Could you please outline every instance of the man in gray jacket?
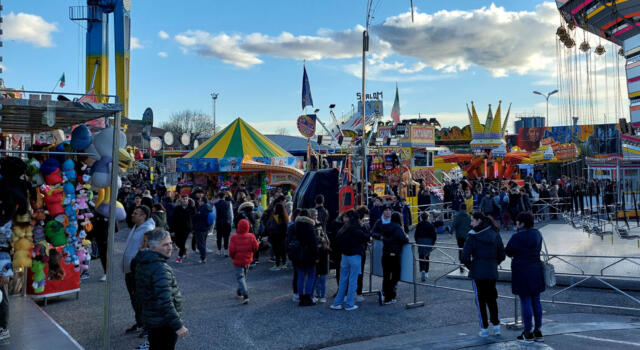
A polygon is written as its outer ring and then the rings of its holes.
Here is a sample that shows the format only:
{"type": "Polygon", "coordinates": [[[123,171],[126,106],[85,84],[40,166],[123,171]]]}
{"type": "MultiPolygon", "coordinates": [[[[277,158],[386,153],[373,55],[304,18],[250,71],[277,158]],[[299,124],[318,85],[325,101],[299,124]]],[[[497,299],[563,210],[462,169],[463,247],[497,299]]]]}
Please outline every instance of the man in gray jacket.
{"type": "Polygon", "coordinates": [[[155,228],[155,223],[150,216],[150,209],[144,205],[139,205],[132,213],[132,221],[134,225],[130,230],[126,243],[125,250],[123,256],[123,271],[125,275],[125,281],[133,309],[135,313],[136,323],[125,331],[125,333],[132,333],[142,329],[142,319],[140,307],[136,301],[135,284],[135,272],[131,270],[131,262],[137,254],[143,241],[145,233],[155,228]]]}

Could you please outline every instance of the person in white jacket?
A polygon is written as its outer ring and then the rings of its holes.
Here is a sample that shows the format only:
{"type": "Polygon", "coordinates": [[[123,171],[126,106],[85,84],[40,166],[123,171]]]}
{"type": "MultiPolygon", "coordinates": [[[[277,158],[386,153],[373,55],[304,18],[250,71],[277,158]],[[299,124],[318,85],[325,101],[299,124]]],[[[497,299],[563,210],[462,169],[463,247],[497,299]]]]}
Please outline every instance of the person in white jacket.
{"type": "Polygon", "coordinates": [[[136,301],[135,286],[135,271],[131,271],[131,262],[137,254],[143,241],[145,233],[155,229],[155,221],[150,217],[151,209],[144,205],[139,205],[132,213],[132,221],[135,225],[131,228],[127,238],[125,250],[123,256],[123,271],[125,275],[125,281],[135,315],[136,323],[125,331],[127,333],[132,333],[142,329],[142,320],[141,309],[136,301]]]}

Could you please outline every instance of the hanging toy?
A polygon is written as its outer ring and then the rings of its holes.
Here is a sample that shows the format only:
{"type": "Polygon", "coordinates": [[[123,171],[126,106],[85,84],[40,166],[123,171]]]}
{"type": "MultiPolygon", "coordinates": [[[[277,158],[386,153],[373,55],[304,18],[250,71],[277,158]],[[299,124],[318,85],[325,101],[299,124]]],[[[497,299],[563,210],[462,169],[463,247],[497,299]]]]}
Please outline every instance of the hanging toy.
{"type": "Polygon", "coordinates": [[[74,182],[76,181],[76,177],[75,164],[71,158],[68,158],[62,165],[62,169],[63,177],[64,181],[69,181],[74,182]]]}
{"type": "Polygon", "coordinates": [[[60,188],[53,188],[46,185],[42,185],[40,189],[44,196],[44,202],[48,212],[50,216],[54,217],[64,213],[63,203],[64,195],[64,191],[60,188]]]}
{"type": "Polygon", "coordinates": [[[49,250],[49,273],[48,277],[52,280],[62,280],[65,274],[61,261],[62,257],[55,247],[49,250]]]}
{"type": "Polygon", "coordinates": [[[46,281],[46,276],[44,272],[45,263],[41,261],[34,260],[31,267],[32,273],[32,282],[33,280],[32,286],[35,293],[40,293],[44,292],[46,281]]]}

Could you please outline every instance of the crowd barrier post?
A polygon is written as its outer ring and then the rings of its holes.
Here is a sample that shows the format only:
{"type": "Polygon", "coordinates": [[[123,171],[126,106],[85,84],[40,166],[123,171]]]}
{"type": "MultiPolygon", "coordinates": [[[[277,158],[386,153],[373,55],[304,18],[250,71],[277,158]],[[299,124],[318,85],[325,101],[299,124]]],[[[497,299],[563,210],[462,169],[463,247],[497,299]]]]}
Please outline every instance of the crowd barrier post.
{"type": "Polygon", "coordinates": [[[409,309],[425,306],[423,301],[417,301],[417,288],[416,279],[419,269],[419,253],[417,244],[412,244],[411,248],[413,259],[412,258],[413,264],[413,277],[412,281],[413,289],[413,302],[406,304],[406,308],[409,309]]]}
{"type": "Polygon", "coordinates": [[[516,295],[514,295],[514,321],[512,322],[506,323],[506,327],[509,329],[522,329],[524,326],[522,320],[519,316],[519,311],[518,313],[519,307],[519,297],[516,295]]]}
{"type": "MultiPolygon", "coordinates": [[[[372,279],[373,273],[373,244],[369,244],[368,246],[369,256],[369,289],[365,291],[365,290],[362,291],[362,295],[368,296],[369,295],[377,295],[379,292],[379,290],[374,290],[373,287],[373,283],[372,279]]],[[[363,288],[364,290],[364,285],[363,288]]]]}

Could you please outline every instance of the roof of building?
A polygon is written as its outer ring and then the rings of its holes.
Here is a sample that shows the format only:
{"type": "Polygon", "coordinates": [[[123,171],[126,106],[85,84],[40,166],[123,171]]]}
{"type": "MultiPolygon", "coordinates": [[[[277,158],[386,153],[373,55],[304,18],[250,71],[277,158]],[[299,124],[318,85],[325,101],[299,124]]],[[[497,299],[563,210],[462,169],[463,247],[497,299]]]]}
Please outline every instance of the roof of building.
{"type": "MultiPolygon", "coordinates": [[[[272,135],[263,135],[268,138],[290,153],[306,153],[307,147],[307,139],[303,137],[286,135],[270,134],[272,135]]],[[[315,141],[312,138],[310,141],[312,148],[316,151],[329,149],[325,146],[321,146],[315,141]]]]}

